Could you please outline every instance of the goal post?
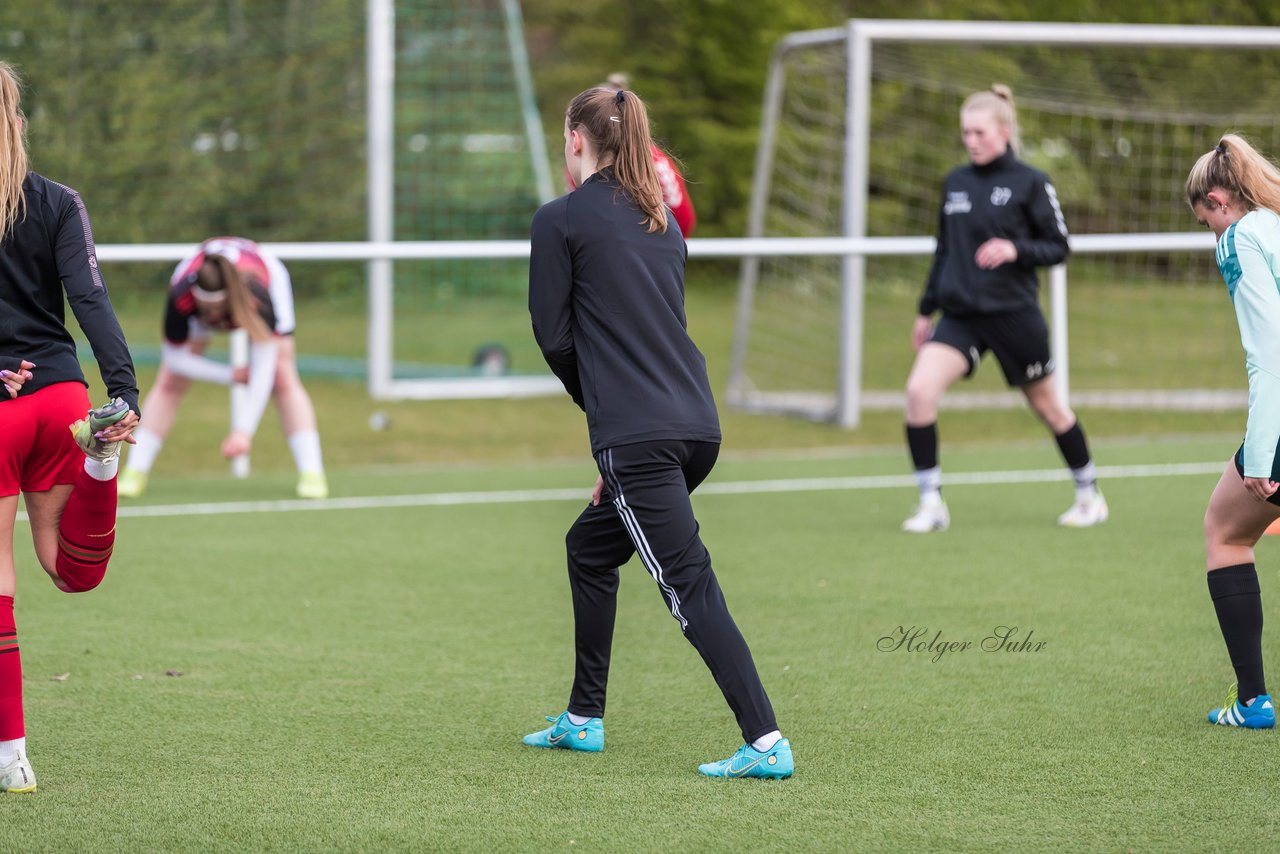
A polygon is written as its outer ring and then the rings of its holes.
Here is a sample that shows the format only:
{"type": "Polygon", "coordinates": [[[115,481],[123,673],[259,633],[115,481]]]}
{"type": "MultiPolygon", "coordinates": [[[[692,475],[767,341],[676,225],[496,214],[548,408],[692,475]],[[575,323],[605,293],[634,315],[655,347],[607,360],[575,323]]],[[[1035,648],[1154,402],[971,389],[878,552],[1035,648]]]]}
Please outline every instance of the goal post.
{"type": "MultiPolygon", "coordinates": [[[[542,204],[555,196],[542,123],[536,105],[519,0],[498,0],[493,26],[501,27],[505,64],[506,96],[499,97],[509,115],[496,117],[472,106],[465,120],[426,119],[409,138],[409,150],[422,153],[446,139],[461,137],[463,151],[483,151],[485,145],[505,151],[514,147],[512,140],[522,134],[521,146],[528,160],[529,201],[542,204]]],[[[387,255],[368,260],[368,316],[367,387],[373,400],[486,398],[550,394],[560,391],[559,383],[547,375],[489,374],[480,369],[456,371],[447,376],[408,378],[395,376],[396,278],[393,256],[387,255]]],[[[413,232],[397,225],[397,174],[395,166],[397,134],[397,28],[395,0],[367,0],[367,49],[368,241],[384,245],[413,232]]],[[[454,73],[476,91],[487,85],[493,70],[475,69],[469,60],[454,73]]],[[[457,22],[441,11],[441,19],[460,29],[463,12],[456,10],[457,22]]],[[[436,49],[446,63],[451,54],[436,49]]],[[[435,114],[456,112],[444,107],[435,114]]],[[[462,278],[483,277],[483,271],[462,278]]],[[[456,260],[442,254],[438,259],[456,260]]],[[[492,254],[471,257],[492,258],[492,254]]]]}
{"type": "MultiPolygon", "coordinates": [[[[1229,104],[1194,86],[1195,58],[1214,50],[1215,73],[1229,78],[1280,58],[1280,29],[1202,26],[855,20],[841,28],[795,33],[781,40],[770,59],[747,236],[847,236],[932,235],[936,230],[937,191],[947,168],[963,159],[955,128],[959,102],[969,93],[1002,81],[1013,86],[1032,161],[1057,181],[1073,234],[1070,269],[1087,268],[1091,280],[1111,279],[1122,289],[1205,277],[1205,261],[1191,261],[1190,250],[1213,246],[1205,235],[1185,231],[1190,218],[1180,198],[1181,182],[1192,162],[1227,129],[1246,129],[1272,150],[1278,127],[1262,92],[1229,104]],[[1127,195],[1124,216],[1108,217],[1094,199],[1067,195],[1087,189],[1104,200],[1127,195]],[[1167,75],[1172,92],[1152,97],[1149,66],[1167,75]],[[1232,68],[1216,65],[1225,53],[1232,68]]],[[[778,264],[759,258],[745,258],[740,272],[739,307],[727,398],[729,404],[757,412],[787,412],[855,427],[864,408],[898,408],[907,368],[898,352],[896,378],[883,370],[881,321],[868,318],[868,299],[896,287],[898,308],[912,312],[932,244],[909,266],[892,272],[873,252],[845,254],[838,263],[794,259],[778,264]],[[878,376],[868,385],[864,360],[874,354],[878,376]]],[[[1097,375],[1093,367],[1072,377],[1075,402],[1113,405],[1127,394],[1156,406],[1200,406],[1220,389],[1116,387],[1092,388],[1097,375]]],[[[1081,310],[1080,297],[1069,300],[1065,270],[1053,270],[1048,294],[1059,383],[1065,392],[1068,375],[1067,313],[1081,310]]],[[[1021,405],[1017,398],[996,390],[947,396],[951,405],[1021,405]]],[[[898,350],[904,350],[910,314],[902,316],[898,350]]]]}

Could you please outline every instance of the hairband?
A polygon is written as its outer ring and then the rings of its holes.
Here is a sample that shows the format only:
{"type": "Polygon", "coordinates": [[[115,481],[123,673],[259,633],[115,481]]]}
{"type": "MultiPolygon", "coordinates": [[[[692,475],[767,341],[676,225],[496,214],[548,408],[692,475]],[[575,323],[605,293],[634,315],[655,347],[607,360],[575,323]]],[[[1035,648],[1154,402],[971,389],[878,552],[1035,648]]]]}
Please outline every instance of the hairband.
{"type": "Polygon", "coordinates": [[[210,291],[203,289],[198,285],[192,284],[191,292],[196,299],[206,302],[219,302],[224,301],[227,297],[227,290],[210,291]]]}
{"type": "Polygon", "coordinates": [[[1214,151],[1220,155],[1224,155],[1228,153],[1226,148],[1220,143],[1215,147],[1214,151]]]}
{"type": "Polygon", "coordinates": [[[625,90],[620,89],[616,93],[614,98],[616,105],[620,108],[624,106],[625,100],[625,90]]]}

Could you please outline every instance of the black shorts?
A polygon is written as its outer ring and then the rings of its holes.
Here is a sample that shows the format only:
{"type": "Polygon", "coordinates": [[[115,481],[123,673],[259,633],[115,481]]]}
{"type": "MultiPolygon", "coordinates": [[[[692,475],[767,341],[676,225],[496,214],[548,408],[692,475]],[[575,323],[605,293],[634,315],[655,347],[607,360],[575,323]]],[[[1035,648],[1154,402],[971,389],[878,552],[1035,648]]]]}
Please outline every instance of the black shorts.
{"type": "MultiPolygon", "coordinates": [[[[1233,458],[1236,469],[1243,480],[1244,476],[1244,445],[1242,444],[1233,458]]],[[[1280,482],[1280,447],[1278,450],[1270,477],[1272,481],[1280,482]]],[[[1280,489],[1277,492],[1269,497],[1267,501],[1275,505],[1280,506],[1280,489]]]]}
{"type": "Polygon", "coordinates": [[[1008,384],[1013,387],[1023,386],[1049,376],[1054,367],[1045,320],[1038,306],[1032,306],[1025,309],[1006,313],[957,317],[944,315],[937,324],[930,340],[951,346],[965,356],[969,366],[966,377],[973,376],[983,355],[989,350],[994,353],[1008,384]]]}

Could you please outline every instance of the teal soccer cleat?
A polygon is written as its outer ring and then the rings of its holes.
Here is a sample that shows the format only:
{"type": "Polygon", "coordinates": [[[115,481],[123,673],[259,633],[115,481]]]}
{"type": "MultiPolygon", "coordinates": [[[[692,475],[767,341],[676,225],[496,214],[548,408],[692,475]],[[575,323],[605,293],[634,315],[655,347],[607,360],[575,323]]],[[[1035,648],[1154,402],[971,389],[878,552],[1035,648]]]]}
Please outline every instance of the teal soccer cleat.
{"type": "Polygon", "coordinates": [[[794,771],[794,760],[789,740],[782,738],[768,751],[757,751],[749,744],[743,744],[731,758],[698,766],[699,773],[709,777],[783,779],[790,777],[794,771]]]}
{"type": "Polygon", "coordinates": [[[1272,700],[1269,695],[1258,695],[1250,705],[1246,706],[1237,701],[1237,687],[1233,685],[1222,708],[1213,709],[1206,718],[1212,724],[1257,729],[1269,729],[1275,727],[1275,714],[1272,700]]]}
{"type": "Polygon", "coordinates": [[[553,724],[550,728],[529,734],[523,737],[522,741],[525,745],[543,748],[573,750],[587,752],[601,752],[604,748],[604,730],[602,720],[597,717],[590,718],[582,725],[573,725],[566,712],[556,717],[549,716],[545,719],[553,724]]]}

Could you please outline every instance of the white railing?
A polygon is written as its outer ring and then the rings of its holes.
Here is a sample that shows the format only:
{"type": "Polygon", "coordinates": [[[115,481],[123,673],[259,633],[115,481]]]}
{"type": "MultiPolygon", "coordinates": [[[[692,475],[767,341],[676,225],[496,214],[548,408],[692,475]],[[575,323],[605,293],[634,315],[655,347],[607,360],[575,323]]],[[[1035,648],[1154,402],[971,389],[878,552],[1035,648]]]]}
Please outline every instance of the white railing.
{"type": "MultiPolygon", "coordinates": [[[[392,295],[390,288],[372,288],[370,295],[370,320],[368,328],[368,389],[374,399],[433,399],[528,396],[559,393],[561,386],[553,376],[396,379],[390,374],[393,362],[392,295]]],[[[382,261],[481,259],[520,259],[529,257],[529,242],[522,240],[475,241],[279,243],[261,244],[285,261],[382,261]]],[[[936,245],[933,237],[821,237],[817,238],[693,238],[688,243],[690,258],[757,258],[775,256],[835,256],[859,259],[874,256],[929,256],[936,245]]],[[[1207,232],[1150,234],[1076,235],[1069,239],[1073,254],[1097,254],[1135,252],[1212,252],[1215,239],[1207,232]]],[[[1068,391],[1069,359],[1067,319],[1067,280],[1063,266],[1051,270],[1049,286],[1055,371],[1064,399],[1068,391]]],[[[97,254],[101,262],[176,262],[190,254],[191,244],[98,245],[97,254]]]]}
{"type": "MultiPolygon", "coordinates": [[[[525,240],[476,240],[468,241],[326,242],[269,242],[260,244],[284,260],[321,261],[502,259],[528,258],[530,243],[525,240]]],[[[693,238],[688,241],[690,258],[734,258],[780,256],[925,256],[934,252],[934,237],[827,237],[693,238]]],[[[1215,244],[1212,233],[1200,232],[1076,235],[1070,238],[1071,251],[1076,254],[1212,251],[1215,244]]],[[[191,253],[194,244],[104,244],[96,247],[99,260],[107,262],[177,262],[191,253]]]]}

